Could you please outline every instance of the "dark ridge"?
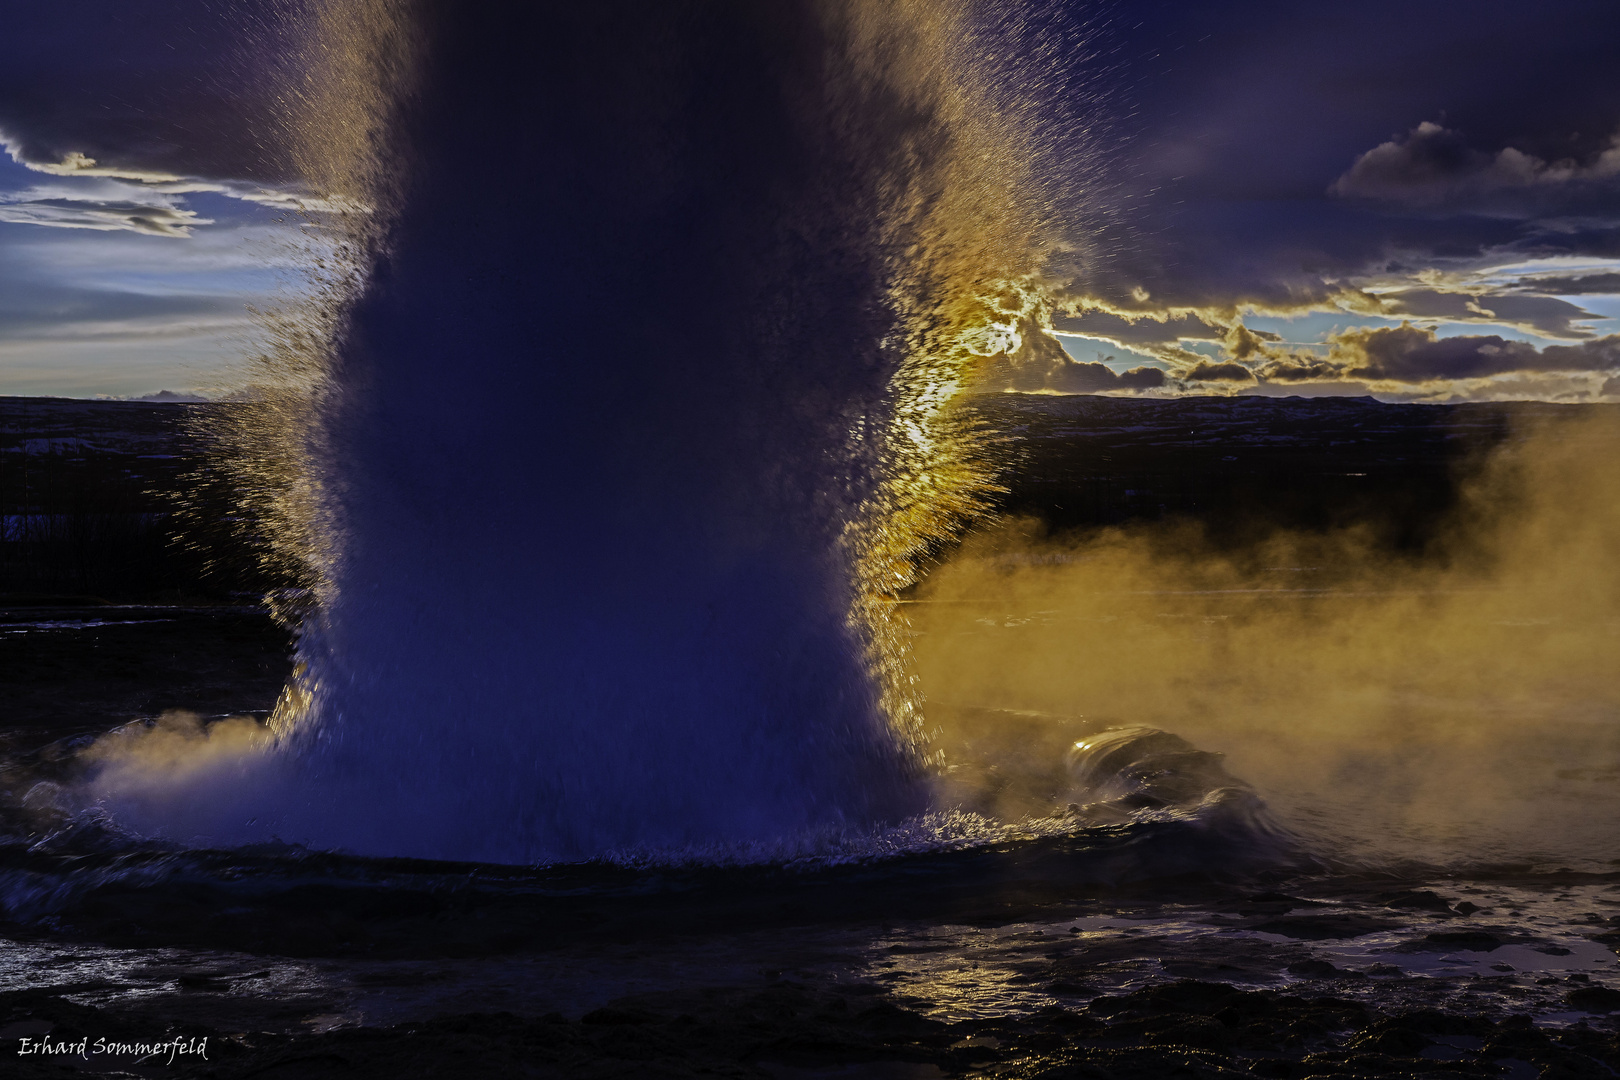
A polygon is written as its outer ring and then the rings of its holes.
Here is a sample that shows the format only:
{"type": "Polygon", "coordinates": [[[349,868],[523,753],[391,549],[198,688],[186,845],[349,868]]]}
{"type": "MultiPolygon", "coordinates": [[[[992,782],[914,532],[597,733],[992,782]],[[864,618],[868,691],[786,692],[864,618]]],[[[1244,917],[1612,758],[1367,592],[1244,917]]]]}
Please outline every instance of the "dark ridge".
{"type": "MultiPolygon", "coordinates": [[[[1420,552],[1430,543],[1480,458],[1524,424],[1620,411],[1617,405],[1525,402],[1443,405],[1385,404],[1369,398],[1212,397],[1163,399],[997,394],[979,397],[974,408],[1002,442],[1000,513],[1038,517],[1058,532],[1180,517],[1200,521],[1215,542],[1238,546],[1278,527],[1319,531],[1360,525],[1396,551],[1420,552]]],[[[188,433],[186,419],[200,410],[229,409],[230,404],[0,397],[0,511],[7,528],[0,546],[0,597],[6,604],[111,600],[212,602],[276,587],[243,551],[232,552],[230,487],[208,471],[207,448],[188,433]],[[171,516],[181,490],[216,504],[215,529],[179,537],[171,516]]]]}
{"type": "Polygon", "coordinates": [[[202,604],[253,598],[279,585],[259,570],[249,552],[235,550],[233,492],[209,472],[206,448],[192,435],[190,422],[200,411],[231,408],[225,403],[0,397],[0,605],[59,606],[107,602],[202,604]],[[181,536],[173,516],[182,492],[207,503],[200,517],[211,525],[181,536]]]}
{"type": "Polygon", "coordinates": [[[982,395],[974,405],[987,427],[1005,439],[1009,452],[998,509],[1007,514],[1038,517],[1057,532],[1181,517],[1201,522],[1213,542],[1237,548],[1279,528],[1320,531],[1356,526],[1369,530],[1375,540],[1395,550],[1417,554],[1435,540],[1466,479],[1486,454],[1528,424],[1599,414],[1620,415],[1620,405],[1515,402],[1442,405],[1382,403],[1370,398],[1210,397],[1163,399],[1008,394],[982,395]]]}

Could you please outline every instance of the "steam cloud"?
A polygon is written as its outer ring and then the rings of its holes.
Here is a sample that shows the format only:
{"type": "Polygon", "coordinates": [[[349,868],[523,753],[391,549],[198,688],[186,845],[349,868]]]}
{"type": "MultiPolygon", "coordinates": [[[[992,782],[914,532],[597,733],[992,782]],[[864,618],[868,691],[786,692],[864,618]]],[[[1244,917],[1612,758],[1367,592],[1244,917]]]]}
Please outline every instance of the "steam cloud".
{"type": "Polygon", "coordinates": [[[1009,722],[1024,725],[1023,743],[1054,742],[1102,727],[1142,724],[1173,731],[1203,748],[1228,752],[1232,773],[1254,783],[1291,825],[1333,840],[1324,849],[1342,852],[1346,837],[1365,855],[1484,861],[1542,856],[1567,861],[1611,856],[1616,781],[1620,776],[1620,674],[1612,660],[1620,616],[1620,480],[1609,464],[1620,445],[1620,424],[1602,418],[1527,431],[1476,470],[1445,538],[1420,557],[1396,555],[1357,530],[1324,535],[1280,532],[1249,548],[1223,550],[1192,524],[1167,523],[1100,531],[1078,538],[1047,537],[1032,522],[1010,522],[978,536],[929,578],[912,607],[921,677],[946,758],[962,758],[1009,722]]]}

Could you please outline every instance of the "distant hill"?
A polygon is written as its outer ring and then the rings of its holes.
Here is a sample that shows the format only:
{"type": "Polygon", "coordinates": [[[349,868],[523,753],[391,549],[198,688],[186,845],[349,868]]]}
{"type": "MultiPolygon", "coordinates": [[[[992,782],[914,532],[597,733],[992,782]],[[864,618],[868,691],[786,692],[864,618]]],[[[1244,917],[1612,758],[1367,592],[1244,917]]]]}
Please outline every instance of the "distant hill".
{"type": "MultiPolygon", "coordinates": [[[[1620,420],[1620,405],[1556,405],[1536,402],[1444,405],[1383,404],[1369,398],[1218,397],[1153,399],[999,393],[978,396],[971,405],[1001,444],[1000,511],[1038,517],[1061,530],[1182,516],[1203,520],[1215,539],[1239,544],[1273,527],[1319,529],[1361,524],[1395,548],[1421,549],[1454,502],[1462,470],[1526,421],[1606,412],[1620,420]]],[[[230,408],[223,403],[0,397],[0,517],[8,539],[0,543],[0,593],[59,589],[114,591],[198,586],[201,573],[173,538],[168,516],[183,473],[199,460],[200,449],[185,435],[184,420],[198,409],[230,408]]]]}
{"type": "Polygon", "coordinates": [[[200,403],[209,400],[200,396],[189,394],[182,394],[166,390],[156,392],[127,400],[148,402],[187,403],[200,403]]]}
{"type": "Polygon", "coordinates": [[[181,431],[182,420],[197,406],[193,403],[14,397],[0,397],[0,512],[11,514],[26,512],[46,513],[84,507],[116,511],[163,509],[162,493],[171,488],[191,451],[181,431]]]}
{"type": "Polygon", "coordinates": [[[139,599],[203,588],[184,548],[174,543],[169,518],[182,473],[195,456],[181,426],[194,404],[0,396],[0,594],[78,594],[139,599]]]}
{"type": "Polygon", "coordinates": [[[1009,490],[997,500],[1005,512],[1038,516],[1061,530],[1178,516],[1201,519],[1217,539],[1239,544],[1275,527],[1319,529],[1361,524],[1395,547],[1420,548],[1455,501],[1459,478],[1481,455],[1530,422],[1604,413],[1620,420],[1620,405],[1519,402],[1442,405],[1386,404],[1371,398],[1206,397],[1154,399],[1002,393],[979,396],[974,407],[988,428],[1007,441],[1001,481],[1009,490]]]}

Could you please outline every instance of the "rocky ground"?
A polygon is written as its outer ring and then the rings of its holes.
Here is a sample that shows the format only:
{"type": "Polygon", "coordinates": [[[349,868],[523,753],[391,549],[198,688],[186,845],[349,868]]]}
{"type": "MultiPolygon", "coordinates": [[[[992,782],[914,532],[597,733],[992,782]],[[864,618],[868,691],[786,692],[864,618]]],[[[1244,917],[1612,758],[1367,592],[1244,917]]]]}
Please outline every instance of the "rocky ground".
{"type": "MultiPolygon", "coordinates": [[[[237,1033],[196,1022],[153,1024],[137,1007],[114,1014],[76,1004],[61,994],[18,990],[0,996],[0,1030],[16,1047],[27,1034],[57,1045],[100,1039],[127,1042],[180,1039],[192,1051],[161,1060],[37,1053],[16,1058],[18,1077],[62,1076],[120,1066],[138,1075],[319,1078],[333,1077],[784,1078],[1014,1077],[1035,1080],[1156,1080],[1229,1077],[1539,1077],[1545,1080],[1613,1076],[1620,1067],[1620,1041],[1612,1025],[1575,1024],[1548,1031],[1521,1014],[1494,1019],[1425,1009],[1381,1009],[1335,995],[1330,983],[1283,993],[1186,979],[1096,999],[1079,1008],[1051,1007],[1024,1017],[954,1023],[934,1019],[866,984],[830,990],[784,980],[756,990],[710,989],[627,998],[572,1018],[558,1013],[531,1018],[505,1013],[452,1016],[382,1028],[346,1028],[302,1035],[237,1033]]],[[[1574,1005],[1620,1006],[1620,992],[1577,986],[1567,994],[1574,1005]]]]}

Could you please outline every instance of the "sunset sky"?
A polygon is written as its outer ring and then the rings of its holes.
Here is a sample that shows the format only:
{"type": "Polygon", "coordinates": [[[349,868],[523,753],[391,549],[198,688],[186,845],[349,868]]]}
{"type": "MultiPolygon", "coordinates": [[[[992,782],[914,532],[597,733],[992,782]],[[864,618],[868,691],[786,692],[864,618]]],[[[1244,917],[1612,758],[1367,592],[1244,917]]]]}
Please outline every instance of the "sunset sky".
{"type": "MultiPolygon", "coordinates": [[[[1129,393],[1375,394],[1389,401],[1528,397],[1620,401],[1620,18],[1611,0],[1447,3],[1117,3],[1076,6],[1093,30],[1084,81],[1100,134],[1080,276],[1057,283],[1058,327],[1073,364],[1048,389],[1129,393]]],[[[299,193],[294,169],[267,147],[275,121],[274,79],[258,60],[268,28],[249,5],[88,0],[12,14],[0,54],[0,393],[135,396],[165,390],[219,393],[253,334],[246,307],[271,305],[299,287],[290,256],[303,228],[288,208],[299,193]]],[[[467,163],[468,199],[484,185],[522,184],[493,161],[467,163]]]]}

